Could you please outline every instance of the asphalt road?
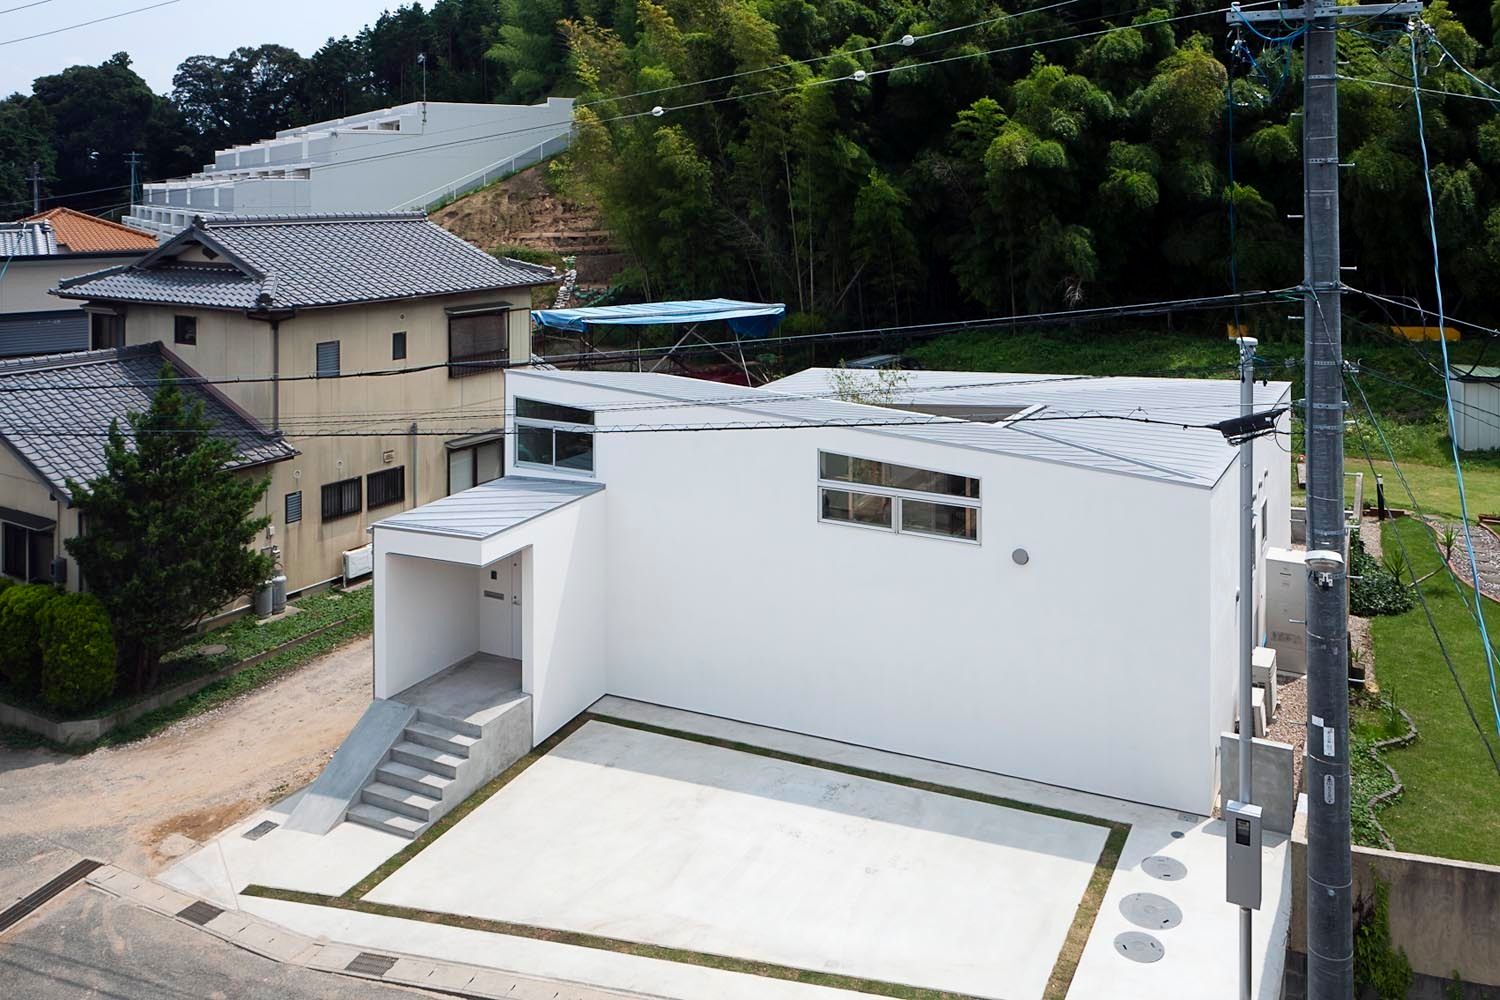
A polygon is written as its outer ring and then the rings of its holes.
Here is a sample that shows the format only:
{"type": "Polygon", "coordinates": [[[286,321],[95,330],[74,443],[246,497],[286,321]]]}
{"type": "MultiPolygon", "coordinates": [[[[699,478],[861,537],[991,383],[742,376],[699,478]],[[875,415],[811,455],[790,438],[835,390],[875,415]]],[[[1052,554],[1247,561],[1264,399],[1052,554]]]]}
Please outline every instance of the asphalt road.
{"type": "MultiPolygon", "coordinates": [[[[0,936],[0,996],[8,1000],[318,1000],[410,1000],[437,995],[424,991],[388,986],[273,962],[148,910],[132,906],[80,882],[0,936]]],[[[37,872],[37,885],[47,880],[51,870],[37,872]]]]}

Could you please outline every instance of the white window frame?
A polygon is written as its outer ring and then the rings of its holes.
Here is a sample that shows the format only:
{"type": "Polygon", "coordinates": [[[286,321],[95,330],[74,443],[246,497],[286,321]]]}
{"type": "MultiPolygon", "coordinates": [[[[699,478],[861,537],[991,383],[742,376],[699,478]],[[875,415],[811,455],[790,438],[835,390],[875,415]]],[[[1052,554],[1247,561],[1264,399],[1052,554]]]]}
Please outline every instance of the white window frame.
{"type": "MultiPolygon", "coordinates": [[[[549,471],[560,474],[591,478],[595,478],[597,473],[597,454],[593,439],[598,428],[596,424],[581,424],[530,417],[522,417],[517,414],[514,418],[515,429],[514,467],[549,471]],[[587,433],[590,437],[591,468],[585,470],[556,464],[557,452],[555,434],[558,430],[576,433],[587,433]],[[553,463],[549,464],[526,461],[521,458],[520,431],[522,427],[545,428],[553,432],[553,463]]],[[[523,399],[529,402],[566,407],[592,413],[588,408],[565,403],[524,397],[513,397],[513,412],[519,414],[519,402],[523,399]]]]}
{"type": "Polygon", "coordinates": [[[984,495],[983,481],[981,477],[901,462],[817,449],[814,455],[816,466],[815,512],[820,523],[858,528],[899,535],[909,535],[973,545],[982,545],[983,534],[982,499],[984,495]],[[885,465],[898,465],[923,471],[975,480],[980,483],[980,496],[971,498],[952,495],[824,479],[821,474],[823,454],[837,455],[859,461],[867,461],[885,465]],[[976,531],[973,539],[947,534],[901,527],[902,501],[906,499],[972,509],[976,512],[976,531]],[[824,490],[892,498],[890,526],[824,517],[822,497],[824,490]]]}

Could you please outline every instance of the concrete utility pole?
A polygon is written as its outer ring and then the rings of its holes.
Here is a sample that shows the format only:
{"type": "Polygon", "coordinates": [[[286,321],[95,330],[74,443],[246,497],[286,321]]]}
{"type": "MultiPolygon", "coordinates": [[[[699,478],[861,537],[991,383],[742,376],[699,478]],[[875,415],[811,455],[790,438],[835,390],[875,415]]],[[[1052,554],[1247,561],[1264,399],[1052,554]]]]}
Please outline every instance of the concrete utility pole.
{"type": "Polygon", "coordinates": [[[29,178],[32,184],[33,204],[33,214],[38,214],[40,211],[40,202],[39,187],[41,179],[39,162],[34,161],[32,165],[32,172],[29,178]]]}
{"type": "Polygon", "coordinates": [[[138,168],[141,162],[142,154],[134,151],[126,155],[126,159],[130,169],[130,176],[129,199],[133,205],[137,201],[138,178],[138,168]]]}
{"type": "Polygon", "coordinates": [[[1231,10],[1229,24],[1256,22],[1305,25],[1303,154],[1304,170],[1304,319],[1306,396],[1304,418],[1307,458],[1307,539],[1310,585],[1307,589],[1307,704],[1306,785],[1308,789],[1307,938],[1307,994],[1310,1000],[1348,1000],[1353,996],[1352,887],[1349,794],[1347,625],[1347,586],[1344,509],[1344,407],[1341,341],[1341,292],[1336,38],[1339,18],[1405,17],[1422,9],[1421,2],[1339,7],[1334,0],[1306,0],[1301,9],[1231,10]]]}

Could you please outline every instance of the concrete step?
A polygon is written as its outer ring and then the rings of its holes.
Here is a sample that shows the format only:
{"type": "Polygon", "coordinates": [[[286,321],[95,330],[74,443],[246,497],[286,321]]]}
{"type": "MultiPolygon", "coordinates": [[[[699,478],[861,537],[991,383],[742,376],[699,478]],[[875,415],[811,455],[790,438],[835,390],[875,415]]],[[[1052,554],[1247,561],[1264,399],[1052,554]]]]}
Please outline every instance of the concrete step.
{"type": "Polygon", "coordinates": [[[347,820],[410,839],[415,839],[428,824],[423,821],[364,802],[360,802],[352,806],[347,813],[347,820]]]}
{"type": "Polygon", "coordinates": [[[430,771],[449,778],[457,777],[459,767],[465,762],[465,758],[425,745],[404,740],[392,747],[391,755],[394,760],[414,767],[430,771]]]}
{"type": "Polygon", "coordinates": [[[405,727],[405,739],[460,757],[467,758],[471,747],[480,741],[476,738],[462,734],[429,722],[415,721],[405,727]]]}
{"type": "Polygon", "coordinates": [[[417,716],[418,720],[477,739],[483,736],[483,727],[463,719],[444,716],[426,709],[418,709],[417,716]]]}
{"type": "Polygon", "coordinates": [[[389,811],[403,814],[424,822],[430,821],[433,817],[433,812],[441,803],[441,797],[434,797],[412,790],[376,781],[365,786],[361,793],[362,801],[389,811]]]}
{"type": "Polygon", "coordinates": [[[395,786],[441,799],[446,788],[453,783],[453,779],[418,767],[391,760],[380,765],[376,771],[376,780],[395,786]]]}

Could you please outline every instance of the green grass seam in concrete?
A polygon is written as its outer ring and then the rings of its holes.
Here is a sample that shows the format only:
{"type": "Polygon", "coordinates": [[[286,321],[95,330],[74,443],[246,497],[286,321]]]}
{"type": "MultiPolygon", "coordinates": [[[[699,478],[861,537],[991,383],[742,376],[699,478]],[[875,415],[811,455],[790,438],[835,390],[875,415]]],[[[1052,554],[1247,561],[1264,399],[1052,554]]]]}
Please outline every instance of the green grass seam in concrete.
{"type": "Polygon", "coordinates": [[[589,721],[598,722],[651,733],[1014,810],[1105,828],[1109,831],[1048,980],[1043,1000],[1059,1000],[1066,995],[1130,830],[1130,825],[1068,810],[707,735],[613,716],[583,712],[435,823],[429,829],[338,898],[256,886],[247,887],[245,894],[324,905],[481,929],[696,964],[917,1000],[946,1000],[960,995],[861,979],[589,935],[444,914],[374,903],[363,898],[428,846],[589,721]]]}

